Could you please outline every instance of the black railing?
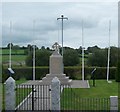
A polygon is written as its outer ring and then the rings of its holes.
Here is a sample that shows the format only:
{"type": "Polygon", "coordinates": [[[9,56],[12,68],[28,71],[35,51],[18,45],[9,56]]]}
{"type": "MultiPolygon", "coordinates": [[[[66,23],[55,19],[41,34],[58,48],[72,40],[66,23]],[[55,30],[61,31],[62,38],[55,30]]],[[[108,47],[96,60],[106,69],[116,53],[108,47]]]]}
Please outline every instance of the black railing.
{"type": "MultiPolygon", "coordinates": [[[[16,110],[27,110],[31,111],[42,110],[46,110],[50,111],[51,109],[51,85],[17,85],[16,88],[16,110]]],[[[85,111],[89,110],[94,111],[98,110],[101,111],[109,111],[110,109],[110,99],[108,98],[81,98],[80,95],[75,92],[74,89],[67,85],[61,85],[60,88],[61,92],[60,101],[61,107],[61,111],[71,110],[74,111],[80,110],[82,111],[86,110],[85,111]]]]}
{"type": "Polygon", "coordinates": [[[91,98],[85,98],[79,97],[81,96],[75,93],[77,92],[74,92],[74,88],[72,88],[69,86],[62,85],[61,100],[61,109],[62,111],[67,110],[74,110],[89,111],[87,110],[92,111],[109,111],[110,109],[110,98],[93,98],[95,97],[91,98]]]}

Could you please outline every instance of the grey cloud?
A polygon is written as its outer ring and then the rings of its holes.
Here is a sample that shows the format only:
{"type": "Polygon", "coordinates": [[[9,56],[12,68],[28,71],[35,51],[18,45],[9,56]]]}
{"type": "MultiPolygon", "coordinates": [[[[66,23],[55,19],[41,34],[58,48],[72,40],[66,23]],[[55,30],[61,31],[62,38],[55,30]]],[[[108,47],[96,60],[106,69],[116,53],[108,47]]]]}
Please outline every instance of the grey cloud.
{"type": "MultiPolygon", "coordinates": [[[[86,43],[90,43],[85,45],[88,46],[92,43],[94,44],[93,40],[95,40],[98,38],[105,38],[107,34],[105,31],[106,31],[107,27],[107,20],[112,17],[112,21],[117,21],[114,19],[117,18],[116,12],[115,14],[116,9],[117,9],[115,5],[111,4],[106,5],[106,3],[99,4],[97,3],[90,4],[88,3],[5,3],[3,9],[3,43],[4,45],[8,42],[10,41],[8,37],[9,37],[9,21],[12,20],[13,22],[13,29],[12,35],[14,35],[11,41],[12,41],[19,44],[20,43],[24,44],[29,43],[35,43],[40,46],[45,45],[50,47],[52,43],[57,40],[58,26],[60,31],[61,27],[61,21],[56,21],[57,17],[60,17],[61,14],[63,14],[69,18],[69,21],[65,20],[64,23],[64,28],[65,32],[64,33],[66,37],[64,41],[64,44],[75,47],[75,46],[80,44],[81,42],[81,37],[80,39],[81,31],[81,26],[82,20],[84,21],[84,25],[86,33],[85,34],[86,37],[89,37],[86,43]],[[35,27],[35,35],[33,38],[33,20],[37,21],[36,22],[35,27]],[[73,41],[74,38],[74,43],[73,41]]],[[[115,34],[117,29],[116,26],[117,23],[113,22],[112,22],[114,27],[113,31],[115,34]]],[[[99,44],[99,40],[97,44],[99,44]]]]}

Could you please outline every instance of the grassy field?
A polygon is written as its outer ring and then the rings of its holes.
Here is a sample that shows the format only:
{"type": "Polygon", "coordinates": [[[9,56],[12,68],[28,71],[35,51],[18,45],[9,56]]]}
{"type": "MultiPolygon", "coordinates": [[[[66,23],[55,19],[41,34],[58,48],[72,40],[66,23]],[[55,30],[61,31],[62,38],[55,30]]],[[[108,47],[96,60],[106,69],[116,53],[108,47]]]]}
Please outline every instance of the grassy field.
{"type": "MultiPolygon", "coordinates": [[[[11,57],[12,59],[10,60],[18,62],[25,61],[25,60],[27,56],[25,55],[12,55],[11,57]]],[[[2,58],[3,63],[4,62],[8,62],[9,58],[9,55],[3,55],[2,58]]]]}
{"type": "MultiPolygon", "coordinates": [[[[28,55],[24,55],[24,50],[19,49],[18,51],[17,49],[17,53],[15,50],[12,50],[12,54],[15,54],[11,56],[11,59],[13,63],[11,64],[14,65],[21,65],[22,64],[23,66],[23,62],[24,63],[27,56],[28,55]]],[[[3,64],[7,64],[9,61],[9,49],[2,49],[4,50],[0,49],[0,53],[1,55],[0,56],[2,59],[3,64]],[[1,51],[2,51],[2,52],[1,53],[1,51]]]]}
{"type": "Polygon", "coordinates": [[[89,81],[91,87],[87,89],[81,88],[72,88],[72,89],[70,88],[64,89],[61,96],[61,108],[66,110],[104,110],[104,109],[108,110],[111,108],[109,107],[110,103],[109,100],[110,96],[117,96],[118,94],[118,82],[117,84],[114,80],[111,84],[108,84],[106,80],[97,80],[96,83],[96,87],[93,87],[92,85],[92,81],[89,81]]]}
{"type": "MultiPolygon", "coordinates": [[[[16,50],[12,50],[12,52],[10,53],[15,54],[24,54],[24,50],[20,49],[18,50],[14,51],[16,50]]],[[[8,54],[9,56],[9,49],[0,49],[0,53],[4,54],[2,55],[7,55],[8,54]]]]}
{"type": "Polygon", "coordinates": [[[114,96],[118,95],[118,83],[114,81],[111,82],[113,83],[107,83],[107,81],[105,80],[96,80],[96,85],[94,88],[92,85],[92,80],[89,81],[90,85],[90,88],[86,89],[81,89],[83,88],[77,89],[73,89],[73,90],[75,93],[76,94],[81,97],[84,98],[84,97],[88,97],[89,98],[94,97],[99,98],[97,97],[104,98],[109,98],[110,96],[114,96]]]}

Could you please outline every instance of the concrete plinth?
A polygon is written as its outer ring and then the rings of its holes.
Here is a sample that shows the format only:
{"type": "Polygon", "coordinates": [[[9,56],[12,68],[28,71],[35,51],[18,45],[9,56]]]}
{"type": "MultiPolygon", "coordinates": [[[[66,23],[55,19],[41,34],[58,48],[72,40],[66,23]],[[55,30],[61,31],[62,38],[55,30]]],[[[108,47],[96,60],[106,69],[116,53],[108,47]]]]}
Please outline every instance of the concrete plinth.
{"type": "Polygon", "coordinates": [[[49,66],[50,64],[49,69],[49,74],[46,75],[46,77],[42,78],[42,82],[45,83],[51,84],[52,81],[54,77],[56,77],[60,80],[61,84],[66,84],[71,85],[72,84],[72,80],[68,79],[70,78],[65,76],[67,75],[63,73],[63,67],[64,69],[63,64],[63,58],[59,53],[59,52],[55,50],[51,56],[50,57],[49,66]]]}

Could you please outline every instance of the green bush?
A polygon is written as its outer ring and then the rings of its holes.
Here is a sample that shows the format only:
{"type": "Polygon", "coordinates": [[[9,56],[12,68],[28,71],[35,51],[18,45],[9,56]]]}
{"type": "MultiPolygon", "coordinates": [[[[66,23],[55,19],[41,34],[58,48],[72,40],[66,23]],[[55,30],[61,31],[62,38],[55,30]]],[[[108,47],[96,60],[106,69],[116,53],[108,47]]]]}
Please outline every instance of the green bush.
{"type": "MultiPolygon", "coordinates": [[[[27,80],[32,80],[32,67],[15,67],[12,69],[16,72],[15,73],[13,76],[15,80],[20,80],[18,79],[25,78],[27,80]]],[[[81,69],[82,71],[81,67],[73,66],[75,67],[69,66],[71,67],[65,67],[64,69],[64,73],[72,79],[81,80],[81,74],[82,73],[81,69]]],[[[49,68],[47,67],[36,67],[36,80],[40,80],[41,79],[49,73],[49,68]]],[[[106,79],[106,72],[107,74],[106,70],[107,71],[106,67],[97,67],[97,70],[94,72],[96,79],[106,79]]],[[[85,67],[85,79],[90,79],[91,77],[91,73],[94,68],[95,67],[85,67]]],[[[115,79],[116,68],[114,67],[110,67],[110,72],[109,79],[115,79]]],[[[9,77],[7,69],[8,68],[4,68],[3,71],[4,74],[2,75],[3,77],[3,81],[4,81],[9,77]]]]}
{"type": "Polygon", "coordinates": [[[65,66],[77,66],[75,65],[79,64],[79,56],[78,52],[72,49],[65,49],[64,52],[63,62],[65,66]]]}
{"type": "MultiPolygon", "coordinates": [[[[48,66],[49,64],[49,58],[51,54],[51,52],[47,50],[37,50],[35,54],[35,60],[36,66],[48,66]]],[[[33,60],[32,62],[33,58],[33,52],[32,52],[27,56],[26,61],[26,65],[28,66],[32,66],[33,64],[33,60]]]]}
{"type": "MultiPolygon", "coordinates": [[[[16,80],[20,80],[18,79],[25,78],[27,80],[32,80],[32,75],[33,71],[32,73],[32,67],[16,67],[12,69],[15,71],[15,72],[16,73],[11,76],[16,80]]],[[[47,74],[49,69],[47,68],[49,67],[36,67],[36,80],[39,80],[43,78],[41,77],[43,77],[47,74]]],[[[2,75],[3,77],[2,76],[3,83],[9,76],[9,74],[7,68],[3,69],[4,74],[2,75]]]]}
{"type": "MultiPolygon", "coordinates": [[[[82,74],[81,76],[82,72],[82,68],[80,67],[65,67],[65,69],[64,70],[67,75],[70,76],[71,79],[77,79],[81,80],[82,74]]],[[[94,74],[97,80],[98,79],[107,79],[107,74],[106,76],[107,72],[105,71],[107,71],[106,67],[97,67],[97,69],[94,73],[94,74]]],[[[85,79],[87,79],[87,80],[91,78],[91,74],[92,70],[96,67],[85,67],[85,79]]],[[[114,67],[110,67],[110,70],[109,79],[115,79],[116,68],[114,67]]]]}

